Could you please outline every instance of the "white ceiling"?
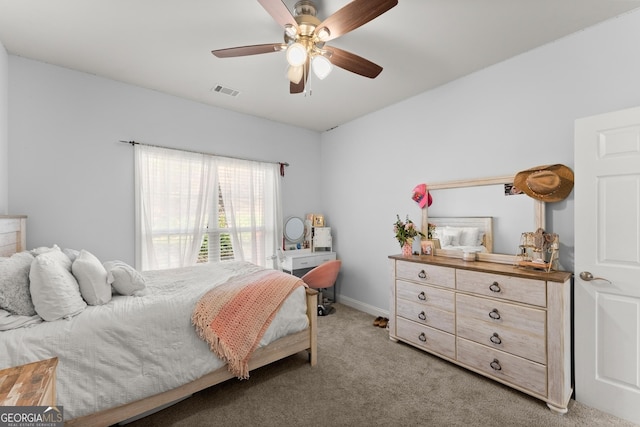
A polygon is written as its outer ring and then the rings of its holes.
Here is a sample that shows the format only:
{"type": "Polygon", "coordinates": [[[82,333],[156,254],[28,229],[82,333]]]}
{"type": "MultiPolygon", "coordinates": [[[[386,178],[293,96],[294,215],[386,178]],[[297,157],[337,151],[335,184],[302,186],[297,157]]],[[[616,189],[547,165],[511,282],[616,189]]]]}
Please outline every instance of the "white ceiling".
{"type": "MultiPolygon", "coordinates": [[[[328,43],[361,56],[382,66],[385,70],[373,80],[336,68],[323,82],[310,75],[308,94],[290,95],[284,52],[225,59],[214,58],[210,50],[246,45],[282,42],[284,32],[256,0],[0,0],[0,40],[9,53],[120,81],[208,104],[318,131],[327,130],[455,79],[639,7],[640,0],[400,0],[397,6],[369,23],[328,43]],[[232,97],[211,91],[216,84],[237,90],[240,96],[232,97]]],[[[347,4],[349,0],[318,0],[318,17],[322,20],[347,4]]],[[[291,11],[296,0],[284,0],[291,11]]]]}

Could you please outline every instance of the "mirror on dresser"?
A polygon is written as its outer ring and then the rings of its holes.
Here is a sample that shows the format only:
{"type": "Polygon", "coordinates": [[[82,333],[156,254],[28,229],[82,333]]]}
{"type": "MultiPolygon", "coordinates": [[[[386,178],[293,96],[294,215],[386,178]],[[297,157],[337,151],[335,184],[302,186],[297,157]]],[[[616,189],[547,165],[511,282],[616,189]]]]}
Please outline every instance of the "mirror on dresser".
{"type": "MultiPolygon", "coordinates": [[[[535,231],[539,228],[544,228],[544,202],[537,201],[524,194],[505,195],[505,184],[511,185],[515,175],[434,183],[427,183],[433,202],[431,206],[423,210],[422,231],[426,230],[426,223],[429,217],[491,217],[493,221],[493,249],[491,253],[478,254],[478,259],[490,261],[509,262],[517,252],[520,241],[521,233],[529,231],[535,231]]],[[[445,251],[437,250],[436,254],[441,255],[445,254],[462,257],[462,251],[445,251]]]]}

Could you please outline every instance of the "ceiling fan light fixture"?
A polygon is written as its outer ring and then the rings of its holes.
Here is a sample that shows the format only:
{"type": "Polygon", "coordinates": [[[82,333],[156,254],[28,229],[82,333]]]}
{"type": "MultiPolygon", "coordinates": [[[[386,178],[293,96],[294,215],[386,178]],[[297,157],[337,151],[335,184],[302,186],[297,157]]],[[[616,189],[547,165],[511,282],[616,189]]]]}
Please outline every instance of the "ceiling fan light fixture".
{"type": "Polygon", "coordinates": [[[291,66],[301,66],[306,62],[307,58],[307,49],[300,43],[297,42],[290,45],[287,49],[286,55],[287,61],[291,66]]]}
{"type": "Polygon", "coordinates": [[[312,68],[316,76],[321,80],[325,78],[332,72],[333,66],[329,59],[321,55],[316,55],[312,60],[312,68]]]}
{"type": "Polygon", "coordinates": [[[318,31],[316,32],[316,36],[319,41],[324,42],[330,37],[330,31],[327,27],[323,27],[318,31]]]}
{"type": "Polygon", "coordinates": [[[291,38],[295,38],[295,37],[297,34],[297,28],[290,24],[286,24],[284,28],[285,34],[291,38]]]}
{"type": "Polygon", "coordinates": [[[304,67],[300,65],[301,66],[289,66],[287,72],[287,76],[291,83],[298,84],[299,84],[302,79],[304,72],[304,67]]]}

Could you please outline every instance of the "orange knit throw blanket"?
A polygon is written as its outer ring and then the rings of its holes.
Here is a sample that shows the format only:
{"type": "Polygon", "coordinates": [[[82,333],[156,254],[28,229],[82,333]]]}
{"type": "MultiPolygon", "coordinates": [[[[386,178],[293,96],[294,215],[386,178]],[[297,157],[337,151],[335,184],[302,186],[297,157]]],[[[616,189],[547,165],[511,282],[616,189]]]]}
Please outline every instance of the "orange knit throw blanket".
{"type": "Polygon", "coordinates": [[[299,286],[304,286],[304,282],[298,277],[274,270],[261,270],[247,275],[232,278],[227,282],[210,290],[199,299],[192,313],[192,321],[200,338],[209,343],[211,349],[218,357],[227,362],[229,371],[243,380],[249,377],[248,361],[284,300],[299,286]]]}

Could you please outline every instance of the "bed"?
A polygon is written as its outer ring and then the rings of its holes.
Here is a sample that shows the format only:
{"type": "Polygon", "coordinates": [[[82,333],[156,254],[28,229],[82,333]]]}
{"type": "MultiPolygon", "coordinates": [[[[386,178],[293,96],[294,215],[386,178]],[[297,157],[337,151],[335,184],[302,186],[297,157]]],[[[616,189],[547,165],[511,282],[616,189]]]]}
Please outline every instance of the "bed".
{"type": "Polygon", "coordinates": [[[493,234],[492,217],[429,217],[428,221],[431,226],[435,226],[435,230],[432,231],[432,238],[439,240],[440,248],[444,250],[470,252],[491,253],[493,250],[493,234]]]}
{"type": "MultiPolygon", "coordinates": [[[[0,369],[58,356],[57,385],[57,403],[64,407],[65,425],[107,426],[132,418],[177,401],[205,388],[238,376],[230,370],[228,365],[211,351],[210,344],[200,337],[193,324],[194,308],[215,288],[222,288],[235,280],[243,280],[256,274],[283,274],[243,262],[226,262],[197,265],[189,268],[145,272],[141,276],[146,286],[129,296],[114,294],[108,302],[98,305],[88,305],[77,314],[53,321],[45,321],[37,316],[19,316],[0,309],[0,369]]],[[[251,370],[300,352],[307,352],[312,366],[316,364],[316,319],[317,292],[302,286],[296,286],[281,304],[248,362],[248,369],[251,370]]],[[[3,257],[25,255],[25,217],[3,216],[0,220],[0,248],[3,257]]],[[[31,276],[36,267],[32,263],[31,276]]]]}

